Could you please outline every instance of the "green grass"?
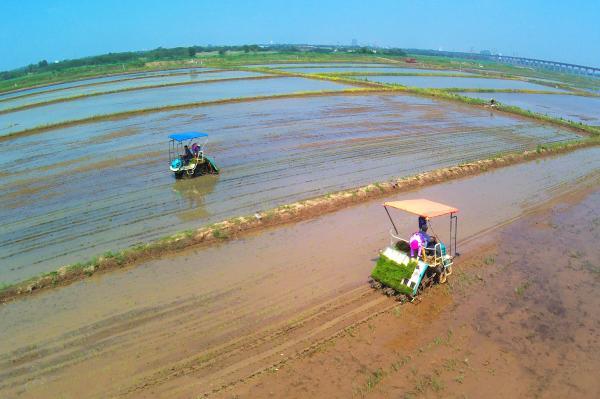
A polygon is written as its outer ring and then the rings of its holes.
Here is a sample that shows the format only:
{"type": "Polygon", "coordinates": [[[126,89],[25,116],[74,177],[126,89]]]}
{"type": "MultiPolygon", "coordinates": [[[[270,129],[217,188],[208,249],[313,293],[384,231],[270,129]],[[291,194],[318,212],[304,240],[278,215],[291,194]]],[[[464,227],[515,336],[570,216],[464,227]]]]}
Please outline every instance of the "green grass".
{"type": "Polygon", "coordinates": [[[222,239],[224,240],[229,238],[229,236],[228,234],[221,231],[220,229],[216,228],[212,231],[213,238],[222,239]]]}
{"type": "Polygon", "coordinates": [[[412,289],[402,284],[402,280],[410,278],[414,270],[417,265],[416,261],[412,260],[406,265],[401,265],[381,254],[376,265],[371,274],[371,277],[375,280],[403,294],[410,295],[413,293],[412,289]]]}
{"type": "Polygon", "coordinates": [[[527,289],[530,285],[530,282],[528,281],[525,282],[515,288],[515,294],[518,296],[522,296],[527,289]]]}
{"type": "Polygon", "coordinates": [[[484,263],[487,265],[491,265],[495,263],[495,258],[492,256],[488,256],[484,259],[484,263]]]}

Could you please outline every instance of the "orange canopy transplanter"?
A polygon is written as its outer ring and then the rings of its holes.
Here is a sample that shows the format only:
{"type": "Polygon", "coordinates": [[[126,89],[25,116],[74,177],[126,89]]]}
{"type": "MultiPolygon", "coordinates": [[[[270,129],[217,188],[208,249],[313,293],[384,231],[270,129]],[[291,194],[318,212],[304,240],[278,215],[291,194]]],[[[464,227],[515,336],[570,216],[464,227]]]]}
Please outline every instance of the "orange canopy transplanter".
{"type": "Polygon", "coordinates": [[[416,215],[430,218],[458,212],[458,209],[450,206],[425,199],[414,199],[412,200],[408,200],[385,202],[384,205],[411,213],[416,215]]]}

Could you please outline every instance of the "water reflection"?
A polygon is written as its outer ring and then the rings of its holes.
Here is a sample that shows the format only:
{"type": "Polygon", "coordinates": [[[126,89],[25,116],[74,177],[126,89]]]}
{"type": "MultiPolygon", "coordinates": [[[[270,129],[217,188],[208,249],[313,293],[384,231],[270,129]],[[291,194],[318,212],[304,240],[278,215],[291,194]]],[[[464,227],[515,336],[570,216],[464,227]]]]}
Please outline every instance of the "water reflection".
{"type": "Polygon", "coordinates": [[[205,200],[206,196],[212,193],[218,181],[218,176],[214,175],[206,175],[193,178],[178,180],[173,183],[172,190],[175,194],[179,206],[183,211],[176,214],[181,221],[189,221],[209,216],[209,212],[205,209],[205,200]]]}

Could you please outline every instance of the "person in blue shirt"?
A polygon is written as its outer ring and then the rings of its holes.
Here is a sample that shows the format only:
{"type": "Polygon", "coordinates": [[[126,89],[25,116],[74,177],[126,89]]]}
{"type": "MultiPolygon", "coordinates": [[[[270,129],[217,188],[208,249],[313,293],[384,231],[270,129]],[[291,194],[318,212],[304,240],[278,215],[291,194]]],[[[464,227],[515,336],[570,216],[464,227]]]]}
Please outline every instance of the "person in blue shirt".
{"type": "Polygon", "coordinates": [[[188,164],[189,162],[193,157],[193,155],[191,151],[187,145],[185,145],[184,148],[184,153],[182,156],[182,160],[184,164],[188,164]]]}

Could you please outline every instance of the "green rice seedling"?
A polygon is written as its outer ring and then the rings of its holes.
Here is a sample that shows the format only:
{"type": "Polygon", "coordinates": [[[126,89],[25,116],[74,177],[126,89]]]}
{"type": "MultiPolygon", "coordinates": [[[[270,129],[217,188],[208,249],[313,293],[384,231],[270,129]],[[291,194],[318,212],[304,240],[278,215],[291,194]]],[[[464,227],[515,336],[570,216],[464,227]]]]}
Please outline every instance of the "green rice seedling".
{"type": "Polygon", "coordinates": [[[370,276],[375,280],[401,293],[408,295],[412,295],[412,290],[408,287],[402,284],[402,280],[409,279],[417,266],[417,262],[414,260],[409,261],[409,263],[405,265],[401,265],[395,262],[383,255],[381,255],[377,262],[377,263],[370,276]]]}

